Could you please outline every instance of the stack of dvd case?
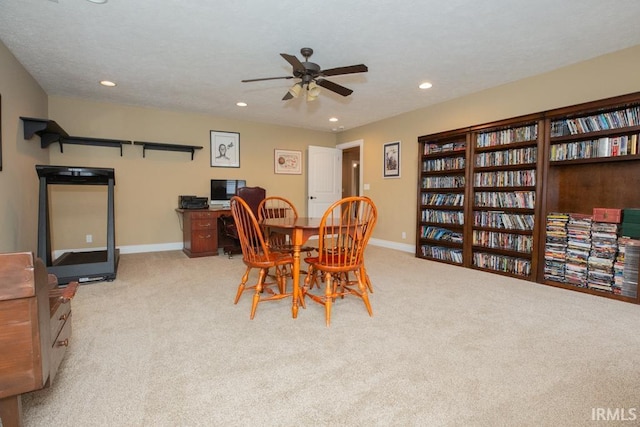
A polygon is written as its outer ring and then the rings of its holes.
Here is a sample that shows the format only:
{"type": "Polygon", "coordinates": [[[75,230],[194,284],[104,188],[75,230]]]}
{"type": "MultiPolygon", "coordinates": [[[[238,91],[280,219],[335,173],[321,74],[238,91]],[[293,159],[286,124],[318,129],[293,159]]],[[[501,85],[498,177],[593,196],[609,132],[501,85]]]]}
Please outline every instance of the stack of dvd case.
{"type": "Polygon", "coordinates": [[[565,282],[565,269],[567,245],[567,223],[570,216],[566,213],[562,213],[552,212],[547,215],[546,228],[545,254],[544,275],[544,279],[561,282],[565,282]]]}
{"type": "Polygon", "coordinates": [[[617,240],[618,228],[618,224],[614,223],[597,222],[593,221],[591,229],[591,249],[588,260],[588,288],[614,293],[614,264],[618,249],[617,240]]]}
{"type": "Polygon", "coordinates": [[[588,260],[591,248],[591,233],[592,217],[589,215],[570,213],[567,225],[567,245],[565,273],[565,282],[580,287],[586,287],[588,275],[588,260]]]}
{"type": "Polygon", "coordinates": [[[621,295],[633,298],[637,298],[638,294],[638,268],[640,261],[640,241],[636,240],[628,240],[625,249],[623,281],[621,288],[621,295]]]}

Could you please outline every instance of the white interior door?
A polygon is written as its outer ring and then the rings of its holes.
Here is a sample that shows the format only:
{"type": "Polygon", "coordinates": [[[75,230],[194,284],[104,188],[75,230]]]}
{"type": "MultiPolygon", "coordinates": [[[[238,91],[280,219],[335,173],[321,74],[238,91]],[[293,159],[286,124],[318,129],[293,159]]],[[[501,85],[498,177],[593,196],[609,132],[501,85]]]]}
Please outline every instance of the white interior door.
{"type": "Polygon", "coordinates": [[[342,198],[342,150],[328,147],[308,146],[308,164],[307,217],[313,217],[320,218],[332,203],[342,198]]]}

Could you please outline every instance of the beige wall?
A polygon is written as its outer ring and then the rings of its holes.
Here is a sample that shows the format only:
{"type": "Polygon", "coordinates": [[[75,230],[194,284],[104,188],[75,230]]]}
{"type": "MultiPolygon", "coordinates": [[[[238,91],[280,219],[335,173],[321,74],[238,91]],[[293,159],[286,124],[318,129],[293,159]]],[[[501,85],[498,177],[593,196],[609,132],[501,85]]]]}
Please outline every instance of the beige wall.
{"type": "Polygon", "coordinates": [[[609,97],[640,91],[640,45],[530,78],[507,84],[427,108],[414,111],[341,133],[338,137],[338,143],[364,139],[364,183],[370,184],[370,190],[364,193],[377,203],[380,218],[373,237],[380,239],[414,245],[417,207],[418,159],[418,136],[475,125],[512,117],[609,97]],[[398,140],[402,141],[401,179],[382,179],[382,152],[384,143],[398,140]],[[402,231],[407,232],[407,240],[401,240],[402,231]]]}
{"type": "Polygon", "coordinates": [[[38,164],[47,164],[49,160],[49,152],[40,148],[39,137],[26,141],[23,137],[23,129],[20,116],[33,117],[47,117],[47,95],[0,41],[0,96],[2,156],[2,171],[0,171],[0,252],[37,251],[38,178],[34,166],[38,164]]]}
{"type": "MultiPolygon", "coordinates": [[[[304,151],[307,145],[333,146],[338,143],[364,139],[364,183],[371,185],[365,192],[379,206],[380,218],[374,238],[410,246],[415,242],[418,147],[418,136],[492,121],[612,96],[639,91],[640,45],[578,64],[367,125],[337,135],[293,128],[232,120],[210,116],[142,108],[51,96],[47,102],[47,96],[6,49],[0,43],[0,93],[2,97],[2,127],[4,170],[0,174],[0,251],[36,250],[37,178],[33,165],[48,162],[58,165],[112,167],[116,170],[116,237],[118,245],[152,245],[181,242],[181,234],[175,209],[178,194],[209,195],[208,183],[210,178],[245,178],[249,185],[263,185],[270,194],[281,194],[290,198],[305,211],[306,176],[278,175],[273,174],[273,148],[284,148],[304,151]],[[137,146],[125,146],[123,157],[113,148],[66,145],[62,155],[56,145],[44,150],[39,148],[39,138],[23,141],[20,115],[56,120],[70,135],[200,145],[205,147],[196,154],[193,162],[187,153],[150,151],[142,159],[142,149],[137,146]],[[241,168],[210,168],[209,130],[235,131],[241,133],[241,168]],[[382,144],[402,140],[401,179],[382,179],[382,144]],[[400,238],[403,231],[407,233],[407,239],[400,238]]],[[[106,209],[103,204],[107,196],[97,188],[57,186],[52,198],[54,216],[54,249],[86,247],[85,234],[92,234],[96,245],[104,245],[106,209]]]]}
{"type": "MultiPolygon", "coordinates": [[[[306,175],[274,175],[274,148],[301,150],[305,162],[307,145],[335,146],[335,134],[221,118],[210,116],[104,103],[54,96],[49,98],[49,118],[56,121],[66,132],[73,136],[159,142],[203,146],[191,161],[190,154],[179,152],[147,150],[143,159],[141,146],[126,145],[122,158],[118,149],[105,147],[66,145],[62,154],[57,146],[50,146],[51,164],[70,166],[106,167],[115,169],[116,242],[118,246],[166,244],[182,241],[179,219],[175,211],[179,195],[186,194],[209,197],[210,178],[247,179],[247,185],[264,187],[268,194],[284,196],[292,200],[303,215],[306,211],[306,175]],[[240,132],[240,168],[210,168],[210,130],[240,132]]],[[[106,245],[106,188],[86,186],[51,186],[55,192],[51,194],[54,250],[106,245]],[[85,234],[93,234],[94,241],[92,245],[85,244],[85,234]]]]}

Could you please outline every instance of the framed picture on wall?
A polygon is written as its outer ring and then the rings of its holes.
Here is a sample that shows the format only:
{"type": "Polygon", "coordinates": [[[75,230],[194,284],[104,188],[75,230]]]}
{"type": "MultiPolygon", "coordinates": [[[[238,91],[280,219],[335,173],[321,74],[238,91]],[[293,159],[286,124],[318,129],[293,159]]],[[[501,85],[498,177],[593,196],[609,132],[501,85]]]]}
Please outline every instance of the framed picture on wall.
{"type": "Polygon", "coordinates": [[[276,174],[302,174],[302,152],[298,151],[275,149],[274,154],[274,169],[276,174]]]}
{"type": "Polygon", "coordinates": [[[383,178],[400,178],[401,166],[400,162],[401,158],[400,154],[401,152],[401,142],[399,141],[384,143],[383,156],[383,178]]]}
{"type": "Polygon", "coordinates": [[[215,131],[210,131],[211,155],[211,167],[231,167],[240,168],[240,134],[236,132],[215,131]]]}

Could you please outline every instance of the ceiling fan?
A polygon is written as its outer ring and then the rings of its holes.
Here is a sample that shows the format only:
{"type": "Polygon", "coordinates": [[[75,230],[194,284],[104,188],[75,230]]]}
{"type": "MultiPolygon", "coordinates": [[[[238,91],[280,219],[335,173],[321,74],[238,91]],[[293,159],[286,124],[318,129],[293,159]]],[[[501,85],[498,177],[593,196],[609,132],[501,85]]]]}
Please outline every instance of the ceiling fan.
{"type": "Polygon", "coordinates": [[[320,91],[319,86],[346,97],[350,95],[353,91],[350,89],[325,79],[324,77],[347,74],[359,73],[368,71],[368,67],[363,64],[334,68],[322,70],[318,64],[309,61],[309,57],[313,55],[313,49],[306,47],[299,50],[304,59],[302,63],[296,56],[283,53],[279,54],[293,67],[293,74],[289,76],[261,78],[242,80],[242,82],[251,82],[268,80],[300,78],[300,81],[295,83],[288,91],[281,100],[288,100],[297,97],[306,85],[308,101],[316,99],[320,91]]]}

